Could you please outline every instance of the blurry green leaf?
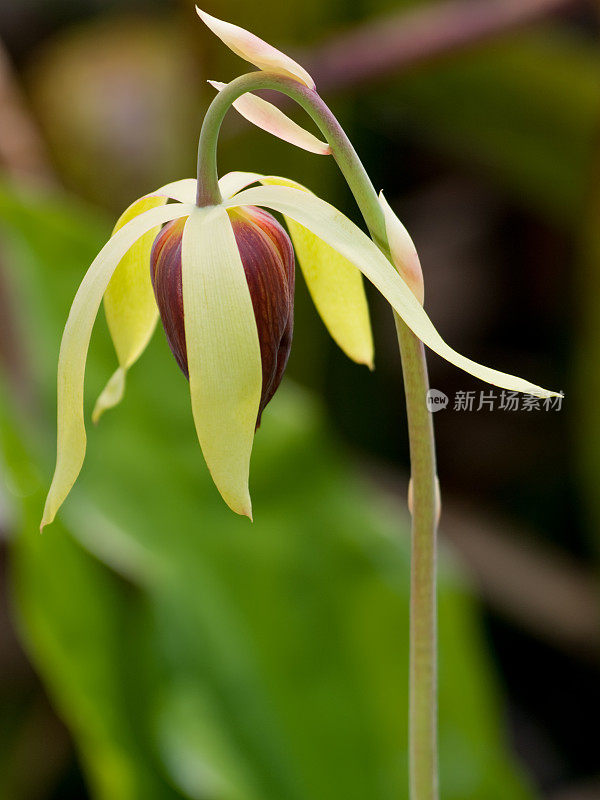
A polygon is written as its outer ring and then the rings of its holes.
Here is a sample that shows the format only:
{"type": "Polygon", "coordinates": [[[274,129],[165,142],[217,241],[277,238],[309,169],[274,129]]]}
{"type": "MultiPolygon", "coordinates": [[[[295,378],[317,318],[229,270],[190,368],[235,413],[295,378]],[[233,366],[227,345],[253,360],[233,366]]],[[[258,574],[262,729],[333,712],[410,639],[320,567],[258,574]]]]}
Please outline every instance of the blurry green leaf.
{"type": "MultiPolygon", "coordinates": [[[[54,454],[54,371],[61,325],[73,290],[99,242],[102,227],[64,201],[19,200],[6,189],[0,193],[0,225],[10,237],[21,313],[27,321],[30,351],[35,357],[41,412],[35,420],[19,421],[6,386],[0,397],[0,437],[8,487],[22,516],[13,550],[16,594],[24,638],[61,712],[76,737],[94,796],[100,800],[199,798],[214,800],[389,800],[407,795],[407,676],[409,546],[406,520],[356,477],[325,427],[322,413],[311,396],[288,384],[267,409],[254,449],[252,483],[256,523],[252,524],[226,510],[211,482],[193,433],[188,389],[159,334],[132,373],[124,403],[90,432],[87,460],[79,483],[61,512],[61,521],[39,536],[37,525],[54,454]],[[15,492],[18,474],[30,476],[27,492],[15,492]]],[[[525,800],[533,795],[505,747],[496,688],[482,646],[474,605],[458,575],[445,565],[440,582],[440,718],[442,786],[446,800],[525,800]]],[[[91,351],[88,388],[89,399],[115,365],[104,323],[100,323],[91,351]]]]}

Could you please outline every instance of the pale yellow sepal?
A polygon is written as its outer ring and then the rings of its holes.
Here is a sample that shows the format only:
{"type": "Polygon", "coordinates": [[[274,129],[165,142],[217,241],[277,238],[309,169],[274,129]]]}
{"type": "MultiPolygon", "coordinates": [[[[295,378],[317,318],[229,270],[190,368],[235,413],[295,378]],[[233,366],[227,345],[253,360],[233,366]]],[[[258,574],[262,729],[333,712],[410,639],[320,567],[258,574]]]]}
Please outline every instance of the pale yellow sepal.
{"type": "Polygon", "coordinates": [[[72,305],[62,338],[59,357],[57,387],[57,417],[58,423],[56,468],[45,505],[41,527],[50,523],[75,482],[83,463],[86,446],[86,437],[83,408],[85,364],[92,330],[103,295],[117,266],[123,257],[139,238],[157,225],[189,214],[195,206],[184,204],[174,204],[151,209],[134,218],[113,235],[91,264],[78,290],[72,305]]]}
{"type": "Polygon", "coordinates": [[[250,459],[262,387],[262,371],[259,340],[251,298],[243,266],[227,211],[221,206],[195,209],[185,224],[182,247],[182,277],[184,314],[192,410],[199,441],[208,467],[217,488],[228,506],[237,513],[252,517],[251,501],[248,487],[250,459]]]}
{"type": "MultiPolygon", "coordinates": [[[[327,155],[331,153],[330,146],[299,125],[271,103],[255,95],[248,93],[238,98],[233,104],[234,108],[247,120],[263,130],[285,141],[305,150],[316,154],[327,155]]],[[[226,83],[209,80],[208,83],[219,91],[226,87],[226,83]]]]}
{"type": "MultiPolygon", "coordinates": [[[[119,367],[110,379],[98,398],[92,416],[93,423],[97,423],[104,411],[117,405],[122,399],[124,394],[127,371],[144,351],[152,335],[158,319],[158,314],[150,279],[150,254],[153,241],[160,229],[160,225],[140,238],[121,261],[112,278],[104,298],[104,305],[107,322],[119,361],[119,367]]],[[[129,206],[116,223],[113,234],[134,217],[149,209],[166,203],[168,199],[193,203],[196,195],[196,179],[182,179],[165,185],[137,200],[129,206]]]]}
{"type": "Polygon", "coordinates": [[[397,271],[370,238],[334,207],[312,194],[284,186],[264,186],[245,190],[224,204],[230,207],[249,205],[265,206],[281,213],[307,228],[355,265],[383,295],[411,329],[425,344],[445,359],[471,374],[487,382],[509,390],[522,392],[541,397],[559,396],[559,393],[549,391],[522,379],[481,365],[457,353],[444,342],[415,296],[397,271]]]}
{"type": "Polygon", "coordinates": [[[406,228],[389,205],[382,191],[379,195],[379,201],[384,214],[387,236],[393,263],[421,305],[424,303],[424,283],[422,269],[416,248],[406,228]]]}
{"type": "MultiPolygon", "coordinates": [[[[309,229],[298,223],[292,216],[284,216],[304,278],[316,308],[328,331],[340,348],[354,361],[373,369],[374,350],[369,311],[361,273],[356,266],[309,229]]],[[[306,193],[308,189],[297,182],[275,176],[261,176],[260,183],[293,187],[306,193]]]]}
{"type": "Polygon", "coordinates": [[[236,25],[218,19],[201,10],[196,5],[196,11],[204,23],[237,55],[261,69],[289,77],[313,89],[315,85],[313,80],[306,70],[291,58],[247,30],[236,25]]]}
{"type": "MultiPolygon", "coordinates": [[[[120,402],[124,392],[126,372],[144,351],[154,331],[158,318],[158,312],[150,277],[150,255],[153,242],[160,229],[159,225],[139,238],[122,259],[115,270],[104,296],[104,308],[109,331],[118,357],[119,367],[97,400],[92,417],[96,424],[102,413],[120,402]]],[[[136,201],[121,215],[114,228],[113,235],[132,219],[150,209],[166,204],[167,196],[147,196],[136,201]]]]}

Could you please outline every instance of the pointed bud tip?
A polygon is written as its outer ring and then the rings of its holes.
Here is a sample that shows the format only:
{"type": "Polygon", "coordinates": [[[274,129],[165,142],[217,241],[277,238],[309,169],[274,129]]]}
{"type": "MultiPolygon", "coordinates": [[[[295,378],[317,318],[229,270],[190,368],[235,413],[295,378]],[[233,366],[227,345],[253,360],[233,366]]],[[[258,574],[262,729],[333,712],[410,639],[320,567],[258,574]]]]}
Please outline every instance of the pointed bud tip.
{"type": "Polygon", "coordinates": [[[416,248],[408,232],[387,201],[382,190],[379,194],[379,202],[383,213],[391,261],[406,284],[415,296],[421,306],[424,304],[424,283],[422,269],[416,248]]]}
{"type": "Polygon", "coordinates": [[[312,78],[304,68],[284,53],[275,48],[246,29],[215,17],[195,6],[196,12],[200,18],[214,34],[218,37],[237,55],[253,64],[262,70],[273,71],[291,78],[314,90],[315,84],[312,78]]]}

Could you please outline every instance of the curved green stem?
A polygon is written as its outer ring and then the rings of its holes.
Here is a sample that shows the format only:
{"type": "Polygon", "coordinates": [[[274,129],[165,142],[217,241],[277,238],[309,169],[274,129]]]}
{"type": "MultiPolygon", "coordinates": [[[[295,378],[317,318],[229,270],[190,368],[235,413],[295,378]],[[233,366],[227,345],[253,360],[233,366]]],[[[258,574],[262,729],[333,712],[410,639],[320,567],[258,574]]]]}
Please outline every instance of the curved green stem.
{"type": "MultiPolygon", "coordinates": [[[[432,419],[426,405],[428,378],[423,344],[395,313],[396,327],[402,360],[410,444],[412,492],[412,528],[409,715],[410,800],[438,800],[437,760],[437,684],[436,577],[436,533],[439,504],[432,419]]],[[[225,87],[214,99],[206,114],[199,139],[197,204],[203,206],[221,203],[216,160],[218,135],[224,116],[234,101],[245,93],[266,89],[280,91],[295,101],[311,116],[330,146],[331,151],[355,198],[373,240],[391,261],[384,216],[375,190],[355,150],[336,118],[315,91],[292,79],[265,72],[254,72],[236,79],[225,87]]]]}
{"type": "Polygon", "coordinates": [[[254,72],[240,77],[228,84],[213,100],[204,119],[198,144],[198,185],[197,204],[201,206],[217,204],[221,201],[216,161],[217,145],[220,128],[225,115],[235,100],[246,93],[266,89],[280,91],[298,103],[313,119],[330,145],[332,153],[354,196],[374,240],[383,251],[387,250],[387,241],[384,217],[374,188],[352,145],[334,115],[316,92],[298,81],[267,72],[254,72]]]}

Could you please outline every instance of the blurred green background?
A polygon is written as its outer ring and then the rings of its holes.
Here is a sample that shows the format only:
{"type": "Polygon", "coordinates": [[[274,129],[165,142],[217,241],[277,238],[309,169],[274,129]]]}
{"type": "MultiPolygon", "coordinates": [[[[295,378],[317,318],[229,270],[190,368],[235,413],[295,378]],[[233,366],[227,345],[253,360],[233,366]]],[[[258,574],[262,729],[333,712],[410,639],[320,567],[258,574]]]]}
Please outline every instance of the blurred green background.
{"type": "MultiPolygon", "coordinates": [[[[40,536],[37,528],[55,454],[55,363],[71,299],[89,263],[127,203],[161,183],[194,174],[197,133],[212,93],[205,79],[230,80],[245,67],[201,25],[188,1],[9,0],[0,6],[0,327],[0,797],[7,800],[389,800],[407,797],[408,521],[405,505],[408,465],[402,381],[391,313],[375,292],[369,292],[376,343],[375,373],[348,362],[326,334],[299,280],[295,340],[285,381],[263,417],[252,460],[253,525],[227,511],[210,480],[193,431],[187,388],[160,330],[130,375],[124,403],[90,430],[86,465],[57,522],[40,536]]],[[[441,781],[443,800],[599,800],[600,629],[597,584],[600,549],[600,182],[600,49],[598,8],[591,2],[469,0],[424,2],[313,0],[301,3],[213,1],[207,11],[242,25],[301,58],[354,142],[377,188],[382,189],[413,235],[425,273],[427,311],[449,343],[477,360],[566,392],[562,411],[443,411],[435,414],[443,503],[439,592],[441,781]]],[[[230,115],[223,129],[219,167],[288,175],[306,184],[359,221],[351,196],[332,161],[295,150],[230,115]]],[[[117,362],[101,312],[93,337],[86,382],[87,412],[117,362]]],[[[431,385],[450,395],[486,387],[431,355],[431,385]]]]}

